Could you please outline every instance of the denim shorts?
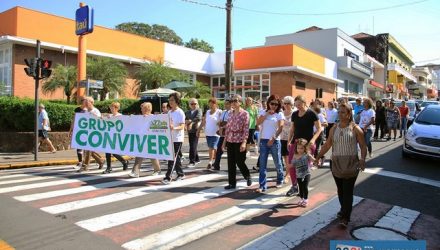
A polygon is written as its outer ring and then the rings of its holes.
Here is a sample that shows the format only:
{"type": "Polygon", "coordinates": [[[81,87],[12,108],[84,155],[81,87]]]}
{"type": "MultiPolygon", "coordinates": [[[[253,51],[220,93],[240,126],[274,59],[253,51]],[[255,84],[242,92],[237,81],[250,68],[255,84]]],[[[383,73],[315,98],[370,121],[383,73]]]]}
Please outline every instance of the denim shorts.
{"type": "Polygon", "coordinates": [[[212,148],[217,149],[217,145],[220,137],[216,136],[206,136],[206,137],[208,148],[212,148]]]}

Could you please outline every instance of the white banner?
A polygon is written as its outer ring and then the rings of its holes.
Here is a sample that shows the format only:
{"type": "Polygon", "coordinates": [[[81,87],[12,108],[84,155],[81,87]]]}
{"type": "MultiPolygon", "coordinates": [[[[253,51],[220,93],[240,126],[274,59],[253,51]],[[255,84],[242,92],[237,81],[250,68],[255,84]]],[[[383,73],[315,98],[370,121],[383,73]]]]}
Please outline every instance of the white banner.
{"type": "Polygon", "coordinates": [[[88,113],[76,113],[71,143],[72,148],[89,150],[99,152],[112,153],[124,155],[165,160],[174,160],[174,150],[171,133],[169,126],[169,116],[165,114],[153,115],[145,116],[141,115],[123,116],[125,115],[107,118],[99,118],[88,113]]]}

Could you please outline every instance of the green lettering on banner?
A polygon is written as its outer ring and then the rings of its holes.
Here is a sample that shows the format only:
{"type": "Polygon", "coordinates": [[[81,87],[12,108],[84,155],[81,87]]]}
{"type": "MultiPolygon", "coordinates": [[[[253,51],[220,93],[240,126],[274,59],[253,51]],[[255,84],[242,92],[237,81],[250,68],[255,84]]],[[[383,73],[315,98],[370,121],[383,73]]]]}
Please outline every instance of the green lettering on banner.
{"type": "Polygon", "coordinates": [[[96,120],[92,118],[90,118],[89,121],[89,129],[91,129],[96,130],[95,123],[96,125],[96,120]]]}
{"type": "Polygon", "coordinates": [[[79,128],[83,129],[87,128],[87,119],[85,118],[81,118],[78,120],[78,124],[79,128]]]}
{"type": "Polygon", "coordinates": [[[106,148],[107,147],[107,143],[109,144],[110,148],[114,150],[115,149],[116,141],[116,134],[113,134],[113,138],[111,138],[109,133],[104,133],[103,146],[103,148],[106,148]]]}
{"type": "Polygon", "coordinates": [[[115,128],[115,124],[111,121],[107,121],[107,123],[108,131],[110,131],[114,126],[115,128]]]}
{"type": "Polygon", "coordinates": [[[120,148],[122,151],[126,149],[125,148],[127,144],[129,137],[129,136],[127,133],[124,137],[124,139],[122,142],[121,136],[122,135],[118,133],[117,136],[120,148]]]}
{"type": "Polygon", "coordinates": [[[147,142],[148,148],[148,153],[153,154],[157,154],[157,148],[156,150],[157,142],[156,144],[157,138],[157,136],[155,135],[149,135],[148,138],[148,144],[147,142]]]}
{"type": "Polygon", "coordinates": [[[147,138],[147,135],[143,135],[142,138],[142,142],[140,142],[140,136],[136,134],[135,137],[136,139],[138,152],[143,152],[144,145],[147,138]]]}
{"type": "Polygon", "coordinates": [[[88,142],[91,147],[95,147],[95,148],[99,146],[102,142],[102,134],[98,131],[94,131],[90,133],[88,140],[88,142]],[[96,135],[98,137],[98,141],[96,142],[97,143],[93,142],[93,137],[96,135]]]}
{"type": "Polygon", "coordinates": [[[86,146],[87,144],[87,140],[85,141],[81,141],[81,135],[85,134],[86,136],[88,133],[88,131],[86,130],[79,130],[76,134],[75,139],[76,143],[81,146],[86,146]]]}
{"type": "Polygon", "coordinates": [[[116,127],[116,130],[119,132],[121,132],[124,126],[122,121],[121,120],[117,120],[115,123],[116,127]]]}
{"type": "Polygon", "coordinates": [[[159,135],[158,137],[159,147],[159,154],[164,155],[162,154],[169,155],[170,155],[169,150],[168,152],[169,141],[167,137],[163,135],[159,135]]]}
{"type": "Polygon", "coordinates": [[[130,134],[130,152],[133,152],[134,150],[134,135],[132,134],[130,134]]]}
{"type": "Polygon", "coordinates": [[[106,122],[103,120],[99,119],[97,122],[97,124],[98,130],[105,131],[106,127],[106,122]]]}

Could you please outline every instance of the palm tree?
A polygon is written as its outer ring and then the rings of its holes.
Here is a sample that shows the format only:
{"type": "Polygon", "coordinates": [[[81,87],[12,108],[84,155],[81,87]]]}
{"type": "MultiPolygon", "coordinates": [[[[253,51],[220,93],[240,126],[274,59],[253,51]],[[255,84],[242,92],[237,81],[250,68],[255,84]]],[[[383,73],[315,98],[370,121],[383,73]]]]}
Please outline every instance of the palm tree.
{"type": "Polygon", "coordinates": [[[173,80],[188,81],[188,76],[175,69],[171,68],[165,65],[160,62],[156,62],[154,61],[150,63],[141,64],[139,68],[135,74],[134,78],[136,79],[134,89],[137,94],[148,89],[155,89],[163,86],[173,80]]]}
{"type": "Polygon", "coordinates": [[[89,79],[98,80],[103,80],[103,88],[100,92],[100,101],[104,100],[108,92],[116,92],[123,95],[127,74],[127,70],[123,63],[111,58],[101,57],[91,57],[87,59],[87,75],[89,79]]]}
{"type": "Polygon", "coordinates": [[[77,70],[76,66],[71,65],[69,66],[65,66],[58,63],[54,69],[53,67],[52,76],[43,84],[42,89],[43,93],[54,93],[57,89],[62,88],[64,89],[64,92],[67,98],[67,103],[70,104],[70,99],[76,86],[77,76],[77,70]]]}

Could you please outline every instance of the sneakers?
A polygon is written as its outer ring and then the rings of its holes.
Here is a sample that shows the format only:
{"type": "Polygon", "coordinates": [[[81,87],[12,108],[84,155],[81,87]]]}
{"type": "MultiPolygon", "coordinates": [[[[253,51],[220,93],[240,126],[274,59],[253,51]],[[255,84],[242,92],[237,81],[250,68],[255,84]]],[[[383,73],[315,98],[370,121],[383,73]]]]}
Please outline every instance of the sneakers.
{"type": "Polygon", "coordinates": [[[165,185],[169,185],[170,184],[170,180],[168,179],[164,179],[160,182],[165,185]]]}
{"type": "Polygon", "coordinates": [[[129,177],[134,178],[139,178],[139,173],[134,172],[130,172],[129,175],[129,177]]]}
{"type": "Polygon", "coordinates": [[[77,166],[72,167],[76,170],[79,170],[81,168],[82,164],[82,162],[79,162],[75,165],[77,166]]]}
{"type": "Polygon", "coordinates": [[[369,153],[369,157],[370,159],[373,158],[373,155],[370,151],[369,153]]]}
{"type": "Polygon", "coordinates": [[[210,170],[212,168],[212,164],[210,163],[208,164],[206,169],[210,170]]]}
{"type": "Polygon", "coordinates": [[[179,175],[181,176],[177,176],[174,180],[175,181],[179,181],[183,180],[185,176],[183,175],[179,175]]]}
{"type": "Polygon", "coordinates": [[[155,171],[157,170],[153,171],[154,172],[150,175],[155,176],[162,174],[161,173],[161,171],[155,171]]]}
{"type": "Polygon", "coordinates": [[[234,189],[237,187],[232,185],[228,185],[223,188],[226,190],[234,189]]]}
{"type": "Polygon", "coordinates": [[[112,172],[112,169],[111,168],[107,168],[101,173],[104,174],[108,174],[112,172]]]}
{"type": "Polygon", "coordinates": [[[126,171],[128,169],[128,165],[129,161],[128,160],[126,161],[123,163],[122,162],[123,167],[123,171],[126,171]]]}
{"type": "Polygon", "coordinates": [[[89,170],[87,165],[83,165],[80,167],[81,168],[76,171],[79,173],[90,171],[89,170]]]}
{"type": "Polygon", "coordinates": [[[276,186],[276,188],[280,188],[283,187],[283,183],[277,183],[276,186]]]}
{"type": "Polygon", "coordinates": [[[255,190],[257,193],[265,193],[266,191],[267,190],[263,188],[259,188],[255,190]]]}
{"type": "Polygon", "coordinates": [[[252,185],[252,181],[251,177],[248,177],[247,180],[247,186],[251,186],[252,185]]]}
{"type": "Polygon", "coordinates": [[[298,189],[296,185],[294,186],[292,186],[286,194],[286,196],[290,197],[295,195],[298,194],[298,189]]]}
{"type": "Polygon", "coordinates": [[[190,168],[194,168],[195,167],[195,163],[190,163],[190,165],[189,163],[187,167],[190,168]]]}
{"type": "Polygon", "coordinates": [[[307,207],[308,203],[308,200],[306,199],[302,199],[298,201],[297,205],[301,207],[307,207]]]}

